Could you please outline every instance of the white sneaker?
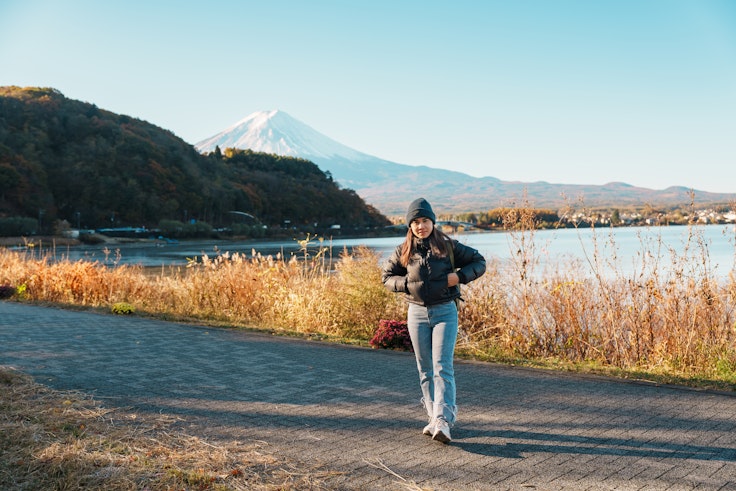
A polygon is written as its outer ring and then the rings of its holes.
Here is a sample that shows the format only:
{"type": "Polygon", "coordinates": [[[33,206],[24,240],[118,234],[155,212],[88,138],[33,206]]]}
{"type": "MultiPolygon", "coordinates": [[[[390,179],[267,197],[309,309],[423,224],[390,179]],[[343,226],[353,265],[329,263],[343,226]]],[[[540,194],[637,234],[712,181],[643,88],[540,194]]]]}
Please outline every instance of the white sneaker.
{"type": "Polygon", "coordinates": [[[424,435],[429,436],[433,436],[435,428],[435,422],[436,421],[432,420],[424,428],[422,432],[424,435]]]}
{"type": "Polygon", "coordinates": [[[439,418],[435,420],[435,424],[433,436],[433,440],[448,444],[451,440],[449,425],[443,418],[439,418]]]}

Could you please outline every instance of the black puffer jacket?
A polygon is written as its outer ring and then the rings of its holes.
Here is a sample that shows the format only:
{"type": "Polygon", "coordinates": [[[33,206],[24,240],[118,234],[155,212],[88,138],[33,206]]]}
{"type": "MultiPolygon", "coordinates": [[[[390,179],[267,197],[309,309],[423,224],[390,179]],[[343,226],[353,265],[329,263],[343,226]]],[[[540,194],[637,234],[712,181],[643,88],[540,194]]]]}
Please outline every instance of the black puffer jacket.
{"type": "MultiPolygon", "coordinates": [[[[415,250],[406,268],[400,262],[402,246],[397,247],[383,268],[382,281],[389,291],[405,294],[408,301],[419,305],[428,306],[448,302],[460,297],[460,290],[458,286],[447,287],[447,277],[453,270],[449,254],[439,257],[432,252],[428,240],[415,239],[415,250]]],[[[486,266],[485,258],[476,250],[453,239],[452,243],[455,268],[461,284],[467,284],[484,274],[486,266]]]]}

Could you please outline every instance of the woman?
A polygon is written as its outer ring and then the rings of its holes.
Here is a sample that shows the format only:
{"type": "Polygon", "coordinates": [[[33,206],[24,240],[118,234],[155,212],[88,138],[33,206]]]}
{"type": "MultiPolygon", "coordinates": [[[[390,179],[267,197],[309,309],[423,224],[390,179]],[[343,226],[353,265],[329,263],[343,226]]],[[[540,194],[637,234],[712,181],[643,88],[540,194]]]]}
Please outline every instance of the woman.
{"type": "Polygon", "coordinates": [[[435,227],[436,218],[430,204],[422,197],[410,203],[406,216],[408,230],[405,241],[397,247],[384,267],[382,277],[384,285],[392,292],[403,293],[409,303],[408,314],[408,327],[417,363],[424,406],[429,418],[429,423],[422,432],[440,442],[447,443],[451,441],[450,428],[455,422],[457,413],[453,358],[458,329],[458,315],[456,301],[460,296],[459,284],[465,284],[478,278],[485,272],[485,260],[479,252],[452,239],[435,227]]]}

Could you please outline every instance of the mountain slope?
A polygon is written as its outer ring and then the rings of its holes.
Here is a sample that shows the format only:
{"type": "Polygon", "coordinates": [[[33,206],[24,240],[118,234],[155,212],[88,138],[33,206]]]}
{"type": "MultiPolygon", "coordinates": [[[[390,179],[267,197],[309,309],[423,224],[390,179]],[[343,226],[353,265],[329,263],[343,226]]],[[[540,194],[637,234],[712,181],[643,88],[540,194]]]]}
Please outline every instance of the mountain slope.
{"type": "Polygon", "coordinates": [[[50,226],[57,219],[87,228],[133,225],[157,226],[161,220],[198,220],[218,227],[233,224],[232,210],[255,216],[262,224],[279,226],[288,221],[294,226],[326,227],[339,223],[343,228],[384,226],[388,221],[351,190],[341,188],[311,161],[249,151],[234,151],[204,156],[171,132],[141,120],[99,109],[95,105],[70,99],[54,89],[40,88],[0,87],[0,217],[37,217],[50,226]]]}
{"type": "Polygon", "coordinates": [[[348,158],[360,158],[362,154],[325,136],[282,111],[275,110],[264,112],[257,112],[252,114],[220,133],[195,145],[200,152],[214,151],[217,145],[222,149],[231,147],[243,149],[259,147],[259,151],[281,155],[296,156],[306,155],[326,158],[338,155],[348,158]]]}
{"type": "MultiPolygon", "coordinates": [[[[504,181],[491,177],[477,178],[463,173],[423,166],[410,166],[384,160],[352,149],[333,140],[280,110],[254,113],[218,134],[194,145],[201,152],[211,152],[217,147],[223,149],[231,147],[298,157],[314,162],[343,186],[354,189],[360,196],[386,214],[394,215],[403,213],[407,204],[416,196],[425,196],[440,210],[451,212],[476,211],[517,204],[527,201],[533,206],[549,208],[563,208],[568,202],[583,199],[586,206],[665,205],[690,203],[689,188],[673,187],[663,190],[655,190],[637,187],[622,183],[610,183],[602,186],[554,184],[546,182],[516,182],[504,181]]],[[[736,194],[724,194],[695,191],[695,201],[700,202],[727,202],[736,199],[736,194]]]]}
{"type": "Polygon", "coordinates": [[[218,147],[222,150],[227,148],[250,149],[255,151],[302,158],[315,162],[325,171],[329,171],[341,185],[354,189],[363,188],[374,182],[377,172],[379,176],[387,176],[405,166],[384,161],[352,149],[331,139],[292,117],[282,111],[275,110],[254,113],[214,136],[195,144],[195,148],[203,153],[212,152],[218,147]],[[381,165],[377,169],[372,166],[379,160],[381,165]]]}

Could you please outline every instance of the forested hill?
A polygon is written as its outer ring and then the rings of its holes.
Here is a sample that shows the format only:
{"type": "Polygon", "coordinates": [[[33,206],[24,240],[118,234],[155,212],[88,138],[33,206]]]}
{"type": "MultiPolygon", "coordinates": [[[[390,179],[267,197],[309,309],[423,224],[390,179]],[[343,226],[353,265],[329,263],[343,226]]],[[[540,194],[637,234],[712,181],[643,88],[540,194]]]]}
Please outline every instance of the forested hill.
{"type": "Polygon", "coordinates": [[[252,215],[265,225],[300,224],[341,225],[345,227],[372,227],[388,224],[387,219],[350,189],[341,189],[311,161],[246,151],[214,152],[206,156],[199,154],[193,147],[170,132],[141,120],[103,110],[92,104],[69,99],[54,89],[39,88],[0,87],[0,217],[42,217],[47,224],[59,219],[86,228],[117,226],[155,226],[163,219],[177,220],[195,219],[217,226],[226,225],[233,219],[232,210],[252,215]]]}

